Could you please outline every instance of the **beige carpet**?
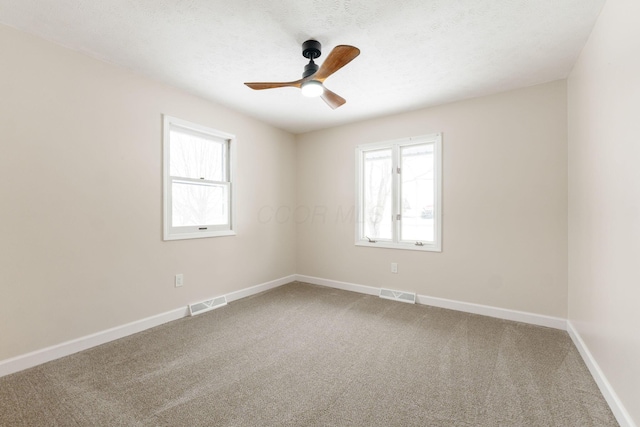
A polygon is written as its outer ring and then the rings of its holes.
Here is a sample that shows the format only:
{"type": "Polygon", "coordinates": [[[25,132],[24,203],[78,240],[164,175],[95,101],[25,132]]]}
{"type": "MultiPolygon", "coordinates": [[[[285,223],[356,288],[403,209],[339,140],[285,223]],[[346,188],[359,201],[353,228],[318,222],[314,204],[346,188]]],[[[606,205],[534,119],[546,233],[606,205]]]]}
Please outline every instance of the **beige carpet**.
{"type": "Polygon", "coordinates": [[[614,418],[568,335],[561,331],[424,306],[388,301],[375,297],[299,283],[294,283],[242,300],[206,314],[177,321],[19,373],[0,378],[0,426],[537,426],[617,426],[614,418]]]}

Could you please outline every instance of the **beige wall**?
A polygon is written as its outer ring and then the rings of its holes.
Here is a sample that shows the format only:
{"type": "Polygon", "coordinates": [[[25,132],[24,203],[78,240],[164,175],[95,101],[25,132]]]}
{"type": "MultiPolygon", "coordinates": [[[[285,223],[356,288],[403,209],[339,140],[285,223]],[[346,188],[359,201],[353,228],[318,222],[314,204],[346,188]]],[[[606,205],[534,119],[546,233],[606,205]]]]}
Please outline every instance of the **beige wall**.
{"type": "Polygon", "coordinates": [[[636,423],[640,423],[640,298],[640,29],[638,22],[640,3],[636,0],[608,0],[588,42],[568,79],[569,131],[569,319],[580,334],[602,370],[636,423]]]}
{"type": "Polygon", "coordinates": [[[295,139],[289,134],[183,92],[0,25],[0,298],[0,360],[174,309],[202,299],[255,285],[295,273],[295,227],[290,223],[259,221],[259,209],[265,205],[294,205],[295,139]],[[238,143],[238,236],[230,237],[162,242],[161,117],[163,113],[236,134],[238,143]],[[184,273],[185,287],[176,289],[173,284],[175,273],[184,273]]]}
{"type": "Polygon", "coordinates": [[[297,136],[297,198],[299,216],[293,219],[297,224],[297,270],[299,274],[365,285],[412,291],[425,295],[561,317],[565,317],[567,308],[567,203],[566,88],[564,80],[552,83],[297,136]],[[443,252],[439,253],[360,247],[354,246],[355,232],[353,213],[355,186],[355,148],[358,144],[434,133],[443,132],[443,252]],[[399,274],[390,273],[390,262],[398,262],[399,274]]]}

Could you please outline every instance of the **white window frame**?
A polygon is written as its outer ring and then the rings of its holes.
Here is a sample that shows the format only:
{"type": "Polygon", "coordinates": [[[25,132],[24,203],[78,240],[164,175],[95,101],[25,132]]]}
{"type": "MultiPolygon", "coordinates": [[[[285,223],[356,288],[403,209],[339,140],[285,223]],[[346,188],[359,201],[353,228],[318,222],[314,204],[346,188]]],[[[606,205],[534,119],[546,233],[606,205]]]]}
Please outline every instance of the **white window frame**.
{"type": "Polygon", "coordinates": [[[363,144],[356,147],[356,196],[357,194],[355,244],[359,246],[398,249],[437,252],[442,252],[442,133],[426,135],[395,140],[363,144]],[[401,182],[398,171],[400,160],[399,155],[401,147],[421,144],[433,144],[434,152],[434,242],[418,242],[400,241],[400,228],[402,217],[398,218],[401,213],[401,182]],[[379,150],[382,149],[392,149],[392,216],[393,222],[392,240],[379,240],[370,241],[364,234],[364,182],[364,154],[369,151],[379,150]]]}
{"type": "Polygon", "coordinates": [[[228,236],[236,235],[236,192],[235,177],[236,139],[234,135],[223,132],[194,123],[163,114],[163,237],[165,241],[174,240],[228,236]],[[228,181],[223,182],[207,181],[202,181],[181,177],[174,177],[170,175],[170,130],[172,126],[181,128],[216,139],[226,140],[227,146],[227,155],[228,181]],[[173,227],[171,218],[172,212],[172,182],[194,182],[197,181],[206,184],[227,184],[229,188],[228,193],[229,197],[228,206],[229,211],[228,215],[229,225],[209,225],[182,227],[173,227]]]}

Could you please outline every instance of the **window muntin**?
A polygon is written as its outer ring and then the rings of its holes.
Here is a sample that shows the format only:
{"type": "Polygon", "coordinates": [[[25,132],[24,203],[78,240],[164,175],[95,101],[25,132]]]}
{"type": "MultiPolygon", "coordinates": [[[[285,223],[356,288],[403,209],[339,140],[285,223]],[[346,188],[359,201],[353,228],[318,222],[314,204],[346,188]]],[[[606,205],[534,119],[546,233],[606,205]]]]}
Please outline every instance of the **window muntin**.
{"type": "Polygon", "coordinates": [[[233,192],[232,163],[235,146],[235,136],[165,115],[164,123],[164,239],[169,240],[233,235],[233,205],[234,197],[233,192]]]}
{"type": "Polygon", "coordinates": [[[356,226],[356,245],[434,251],[441,251],[441,134],[434,134],[401,140],[361,145],[357,149],[357,174],[358,218],[356,226]]]}

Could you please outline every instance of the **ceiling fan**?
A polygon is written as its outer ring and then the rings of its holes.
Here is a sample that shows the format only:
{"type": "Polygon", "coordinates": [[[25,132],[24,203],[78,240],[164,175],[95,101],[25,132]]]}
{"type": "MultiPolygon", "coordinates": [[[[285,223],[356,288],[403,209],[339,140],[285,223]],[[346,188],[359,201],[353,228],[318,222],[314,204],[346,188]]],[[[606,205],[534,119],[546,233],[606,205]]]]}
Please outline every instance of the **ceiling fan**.
{"type": "Polygon", "coordinates": [[[338,45],[332,50],[320,67],[313,61],[321,56],[321,45],[318,41],[312,40],[307,40],[302,45],[302,53],[304,57],[309,59],[309,63],[304,67],[304,71],[301,79],[295,81],[285,82],[249,82],[244,85],[256,90],[268,89],[286,87],[295,87],[301,89],[303,95],[311,97],[321,96],[324,101],[334,110],[344,104],[346,100],[335,93],[326,88],[323,83],[327,78],[350,62],[360,54],[360,50],[354,46],[344,45],[338,45]]]}

